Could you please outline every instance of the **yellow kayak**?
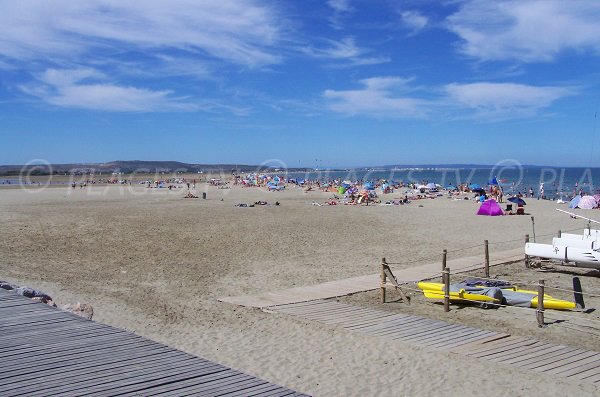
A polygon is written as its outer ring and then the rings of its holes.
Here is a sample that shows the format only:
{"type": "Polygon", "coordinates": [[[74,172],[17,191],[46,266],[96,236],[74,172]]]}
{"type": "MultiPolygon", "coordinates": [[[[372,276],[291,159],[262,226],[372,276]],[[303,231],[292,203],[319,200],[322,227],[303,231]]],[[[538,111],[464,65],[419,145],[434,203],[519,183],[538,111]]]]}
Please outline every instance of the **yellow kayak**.
{"type": "MultiPolygon", "coordinates": [[[[444,284],[440,283],[426,282],[420,282],[416,285],[423,291],[426,298],[431,299],[444,299],[444,284]]],[[[450,300],[452,301],[469,300],[487,302],[493,301],[498,302],[498,300],[482,294],[471,293],[466,290],[462,289],[457,292],[450,292],[450,300]]],[[[574,309],[577,307],[575,302],[554,298],[548,294],[544,294],[544,309],[567,310],[574,309]]],[[[530,303],[532,308],[538,308],[538,295],[537,291],[519,289],[518,287],[513,286],[508,288],[500,288],[504,290],[532,296],[531,297],[530,303]]],[[[475,286],[477,287],[486,288],[485,286],[475,286]]]]}
{"type": "MultiPolygon", "coordinates": [[[[499,300],[492,297],[480,294],[471,293],[464,289],[460,289],[459,291],[450,291],[449,296],[451,301],[467,300],[471,300],[483,302],[493,302],[500,303],[499,300]]],[[[425,297],[432,299],[444,299],[443,284],[439,283],[423,282],[416,283],[419,288],[423,290],[425,297]]]]}

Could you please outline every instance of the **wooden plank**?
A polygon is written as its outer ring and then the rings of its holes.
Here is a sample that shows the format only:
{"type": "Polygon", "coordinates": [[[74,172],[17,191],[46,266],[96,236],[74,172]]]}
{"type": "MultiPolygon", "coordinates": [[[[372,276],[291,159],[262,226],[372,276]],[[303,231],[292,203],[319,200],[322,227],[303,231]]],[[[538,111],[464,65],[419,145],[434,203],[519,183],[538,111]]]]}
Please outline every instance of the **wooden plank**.
{"type": "Polygon", "coordinates": [[[213,382],[204,384],[204,383],[194,387],[187,388],[184,393],[180,394],[173,393],[169,393],[168,396],[191,395],[200,395],[204,396],[211,395],[217,395],[221,396],[238,394],[239,395],[250,395],[248,394],[249,389],[259,386],[264,388],[267,387],[275,391],[289,390],[283,388],[266,382],[257,381],[256,378],[242,377],[236,376],[236,377],[228,379],[222,382],[213,382]]]}
{"type": "MultiPolygon", "coordinates": [[[[83,385],[90,384],[101,384],[111,377],[108,375],[128,376],[135,372],[148,373],[152,367],[142,360],[140,364],[129,366],[125,363],[120,367],[106,367],[97,371],[89,369],[89,365],[81,371],[75,367],[75,371],[71,372],[74,367],[66,368],[57,367],[53,374],[38,376],[33,372],[27,377],[21,377],[19,381],[7,384],[5,391],[13,390],[25,393],[40,393],[44,395],[50,395],[54,393],[62,393],[79,388],[83,385]],[[67,372],[69,377],[64,377],[67,372]],[[62,369],[62,373],[58,372],[62,369]]],[[[194,358],[187,360],[181,360],[171,355],[159,363],[162,365],[172,363],[189,363],[194,358]]],[[[118,358],[113,357],[113,363],[120,363],[118,358]]],[[[90,362],[92,368],[95,362],[90,362]]]]}
{"type": "Polygon", "coordinates": [[[344,327],[350,330],[360,332],[364,329],[369,329],[378,325],[381,324],[393,321],[396,321],[402,318],[411,317],[407,315],[393,314],[390,316],[382,317],[382,322],[365,323],[358,321],[354,324],[345,325],[344,327]]]}
{"type": "MultiPolygon", "coordinates": [[[[98,354],[102,354],[102,349],[114,349],[115,351],[128,350],[133,348],[130,342],[118,343],[108,341],[97,348],[93,350],[86,346],[79,348],[75,351],[68,350],[68,348],[61,350],[57,350],[45,352],[33,352],[29,354],[21,356],[17,355],[11,357],[11,360],[15,360],[15,364],[10,366],[5,366],[0,369],[0,373],[17,370],[23,367],[26,368],[31,365],[42,365],[43,363],[50,362],[56,363],[76,359],[83,355],[88,356],[92,356],[98,354]]],[[[150,346],[146,341],[146,346],[150,346]]]]}
{"type": "Polygon", "coordinates": [[[234,385],[219,388],[202,393],[202,397],[210,397],[241,396],[250,396],[252,391],[258,389],[262,388],[267,384],[264,382],[260,382],[256,380],[248,380],[250,381],[241,382],[234,385]]]}
{"type": "Polygon", "coordinates": [[[429,338],[418,343],[432,348],[446,350],[456,346],[466,344],[476,340],[479,340],[488,337],[494,333],[491,331],[475,329],[461,333],[455,333],[444,335],[440,338],[429,338]]]}
{"type": "MultiPolygon", "coordinates": [[[[227,386],[254,378],[252,376],[237,372],[238,371],[229,370],[194,378],[179,382],[176,389],[169,385],[164,385],[158,386],[152,389],[152,397],[177,397],[198,394],[209,390],[227,386]]],[[[139,395],[136,391],[135,393],[127,393],[121,397],[125,397],[139,395]]]]}
{"type": "MultiPolygon", "coordinates": [[[[549,372],[553,370],[575,362],[580,362],[583,360],[577,356],[574,356],[558,361],[530,368],[539,372],[549,372]]],[[[592,356],[597,355],[597,352],[590,352],[592,356]]]]}
{"type": "Polygon", "coordinates": [[[542,348],[537,352],[532,352],[530,357],[515,357],[514,359],[504,360],[503,363],[512,364],[524,368],[530,365],[542,365],[540,362],[548,363],[553,361],[557,361],[566,357],[577,354],[577,349],[562,345],[549,345],[552,346],[546,349],[542,348]]]}
{"type": "Polygon", "coordinates": [[[536,340],[525,338],[516,338],[513,340],[506,340],[504,343],[501,341],[494,346],[490,346],[489,348],[485,348],[478,351],[468,353],[467,355],[471,357],[481,358],[487,356],[495,354],[500,352],[509,351],[527,346],[539,342],[536,340]]]}
{"type": "Polygon", "coordinates": [[[173,358],[182,359],[188,359],[163,346],[155,346],[151,349],[139,350],[131,352],[126,355],[121,355],[116,352],[113,354],[108,353],[104,356],[91,359],[87,356],[78,358],[63,362],[56,362],[54,361],[46,362],[31,368],[26,368],[18,372],[15,370],[7,370],[7,374],[1,376],[8,378],[10,375],[10,382],[16,382],[31,376],[35,376],[40,379],[51,375],[56,372],[63,375],[67,370],[70,373],[87,373],[89,367],[94,371],[98,371],[107,368],[117,367],[121,365],[128,365],[137,363],[140,359],[142,364],[145,362],[152,362],[168,360],[173,358]]]}
{"type": "Polygon", "coordinates": [[[379,331],[384,331],[391,328],[395,328],[404,327],[408,329],[434,324],[438,324],[436,320],[427,319],[414,316],[407,316],[405,317],[392,319],[392,320],[376,325],[372,327],[366,327],[361,329],[361,332],[372,334],[379,331]]]}
{"type": "Polygon", "coordinates": [[[62,395],[67,394],[86,395],[93,395],[99,392],[119,390],[132,390],[148,389],[151,385],[162,384],[166,382],[175,382],[179,379],[184,379],[194,377],[191,373],[212,373],[226,370],[224,367],[210,362],[193,364],[193,360],[180,362],[174,366],[164,366],[155,368],[149,367],[144,367],[130,371],[120,371],[97,378],[85,379],[75,379],[70,382],[45,383],[31,397],[38,395],[43,396],[62,395]]]}
{"type": "Polygon", "coordinates": [[[600,369],[600,354],[593,354],[575,361],[573,361],[567,365],[559,366],[545,372],[567,377],[573,376],[579,373],[583,370],[594,368],[600,369]]]}
{"type": "Polygon", "coordinates": [[[506,338],[510,337],[510,334],[500,333],[495,333],[485,338],[478,340],[473,341],[465,344],[448,349],[454,353],[463,354],[466,352],[476,350],[488,343],[493,342],[499,341],[506,338]]]}
{"type": "Polygon", "coordinates": [[[455,334],[448,336],[450,337],[436,339],[432,338],[422,342],[420,344],[427,346],[434,349],[443,350],[449,349],[457,345],[464,344],[471,342],[471,341],[486,337],[490,334],[490,331],[480,330],[471,330],[461,334],[455,334]]]}
{"type": "Polygon", "coordinates": [[[86,330],[81,330],[78,332],[71,332],[63,331],[65,335],[61,335],[67,339],[51,340],[42,337],[14,340],[11,345],[2,343],[2,348],[3,358],[18,355],[22,358],[25,353],[32,352],[38,352],[38,354],[44,354],[51,351],[62,350],[66,347],[74,347],[82,345],[90,345],[96,342],[102,341],[106,338],[114,339],[119,334],[111,333],[107,331],[103,333],[96,333],[92,335],[88,335],[86,330]]]}
{"type": "Polygon", "coordinates": [[[368,311],[359,309],[339,309],[337,310],[325,310],[317,312],[297,315],[299,317],[316,321],[332,318],[343,318],[353,316],[363,316],[369,313],[368,311]]]}
{"type": "MultiPolygon", "coordinates": [[[[178,370],[176,369],[156,372],[148,375],[143,375],[115,380],[105,383],[90,386],[85,388],[85,396],[95,396],[118,390],[119,394],[125,393],[136,392],[143,394],[147,391],[151,395],[152,388],[166,384],[173,384],[190,379],[196,378],[202,375],[229,370],[225,367],[221,366],[215,366],[202,373],[198,372],[194,373],[193,369],[178,370]]],[[[266,381],[257,379],[257,382],[261,382],[265,383],[266,381]]]]}
{"type": "Polygon", "coordinates": [[[382,317],[382,314],[377,312],[359,311],[349,312],[339,313],[325,314],[318,316],[314,315],[306,316],[302,316],[302,318],[320,322],[327,323],[331,321],[336,321],[352,319],[373,318],[378,318],[382,317]]]}
{"type": "Polygon", "coordinates": [[[553,369],[546,371],[549,373],[556,374],[562,376],[569,376],[578,372],[581,365],[586,365],[590,363],[596,363],[596,365],[600,365],[600,358],[598,353],[594,354],[587,354],[590,353],[596,353],[594,352],[585,351],[580,353],[578,359],[572,362],[553,369]]]}
{"type": "Polygon", "coordinates": [[[422,322],[413,322],[405,324],[396,325],[391,328],[387,328],[385,334],[391,333],[392,337],[404,338],[408,340],[414,337],[425,337],[434,334],[441,335],[447,332],[451,332],[464,328],[459,325],[448,323],[443,323],[433,320],[434,321],[422,322]]]}
{"type": "Polygon", "coordinates": [[[569,350],[569,347],[562,345],[554,345],[545,343],[541,343],[537,345],[531,345],[520,351],[502,355],[502,354],[492,356],[485,358],[495,362],[500,362],[506,364],[510,364],[518,366],[525,365],[533,360],[533,361],[538,360],[542,357],[552,357],[558,354],[563,353],[567,350],[569,350]]]}
{"type": "Polygon", "coordinates": [[[581,370],[582,371],[569,376],[570,379],[574,379],[585,380],[591,377],[596,377],[594,376],[600,375],[600,366],[596,363],[591,363],[580,367],[581,370]]]}
{"type": "MultiPolygon", "coordinates": [[[[50,362],[46,362],[47,366],[46,371],[41,375],[37,372],[37,379],[44,379],[49,380],[53,379],[54,372],[58,372],[58,378],[61,378],[66,370],[70,370],[73,372],[81,371],[85,372],[89,368],[100,366],[104,364],[110,364],[116,361],[121,361],[143,357],[149,357],[164,354],[169,352],[168,348],[157,346],[150,346],[146,349],[130,349],[127,351],[116,351],[102,355],[88,356],[83,355],[81,356],[73,357],[72,361],[68,360],[50,362]]],[[[27,379],[36,374],[35,368],[35,364],[31,364],[29,367],[23,366],[6,370],[3,374],[4,377],[10,378],[12,383],[27,379]]]]}
{"type": "Polygon", "coordinates": [[[589,350],[570,348],[564,352],[560,352],[555,355],[542,359],[535,360],[531,362],[523,362],[519,363],[519,366],[524,368],[531,369],[544,365],[557,362],[568,358],[576,356],[582,358],[588,357],[589,350]]]}

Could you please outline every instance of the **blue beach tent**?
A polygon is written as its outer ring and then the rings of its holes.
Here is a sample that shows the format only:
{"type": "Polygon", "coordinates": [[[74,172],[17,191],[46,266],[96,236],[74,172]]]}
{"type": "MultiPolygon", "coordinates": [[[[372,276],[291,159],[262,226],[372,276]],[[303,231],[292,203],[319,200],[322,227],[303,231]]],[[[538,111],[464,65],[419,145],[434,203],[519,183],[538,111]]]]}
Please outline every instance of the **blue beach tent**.
{"type": "Polygon", "coordinates": [[[581,199],[581,196],[577,195],[569,202],[568,208],[577,208],[581,199]]]}

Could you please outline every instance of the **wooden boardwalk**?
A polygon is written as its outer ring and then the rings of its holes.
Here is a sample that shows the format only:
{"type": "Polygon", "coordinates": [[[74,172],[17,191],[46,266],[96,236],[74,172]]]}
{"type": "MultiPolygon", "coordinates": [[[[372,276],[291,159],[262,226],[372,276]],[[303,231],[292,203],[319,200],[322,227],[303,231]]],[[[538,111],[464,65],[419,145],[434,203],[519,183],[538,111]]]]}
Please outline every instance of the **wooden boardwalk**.
{"type": "Polygon", "coordinates": [[[0,368],[0,395],[20,396],[183,396],[301,396],[302,394],[152,341],[129,332],[88,320],[4,290],[0,288],[0,349],[2,361],[0,368]]]}
{"type": "Polygon", "coordinates": [[[433,350],[443,350],[473,358],[486,360],[496,363],[549,374],[595,384],[600,386],[600,352],[541,342],[535,339],[519,337],[509,335],[412,315],[398,314],[380,310],[344,304],[334,301],[315,300],[311,301],[270,307],[265,310],[291,315],[304,319],[341,327],[351,331],[421,346],[433,350]]]}
{"type": "MultiPolygon", "coordinates": [[[[225,302],[242,306],[263,308],[271,306],[288,304],[342,296],[376,289],[380,287],[380,273],[370,275],[351,278],[309,286],[292,288],[273,292],[268,292],[255,295],[245,295],[232,297],[220,298],[219,301],[225,302]]],[[[400,284],[404,284],[441,276],[441,262],[439,263],[431,263],[400,270],[394,269],[394,274],[400,284]]],[[[484,265],[482,256],[456,258],[447,262],[447,266],[451,269],[452,273],[465,272],[481,269],[484,265]]],[[[496,265],[525,258],[523,248],[513,250],[493,252],[490,253],[490,266],[496,265]]]]}

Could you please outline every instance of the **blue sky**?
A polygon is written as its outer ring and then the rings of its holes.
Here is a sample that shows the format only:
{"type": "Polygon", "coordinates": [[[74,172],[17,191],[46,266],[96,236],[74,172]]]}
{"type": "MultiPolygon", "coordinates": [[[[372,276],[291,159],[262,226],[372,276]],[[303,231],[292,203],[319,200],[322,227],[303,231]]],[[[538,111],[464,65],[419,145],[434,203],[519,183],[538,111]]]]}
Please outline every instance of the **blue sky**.
{"type": "Polygon", "coordinates": [[[259,163],[278,160],[289,166],[343,166],[430,163],[493,163],[510,158],[524,163],[564,166],[600,166],[600,149],[595,114],[600,111],[600,1],[416,1],[330,0],[274,1],[128,0],[0,0],[0,164],[22,164],[37,158],[56,163],[125,160],[175,160],[197,163],[259,163]]]}

